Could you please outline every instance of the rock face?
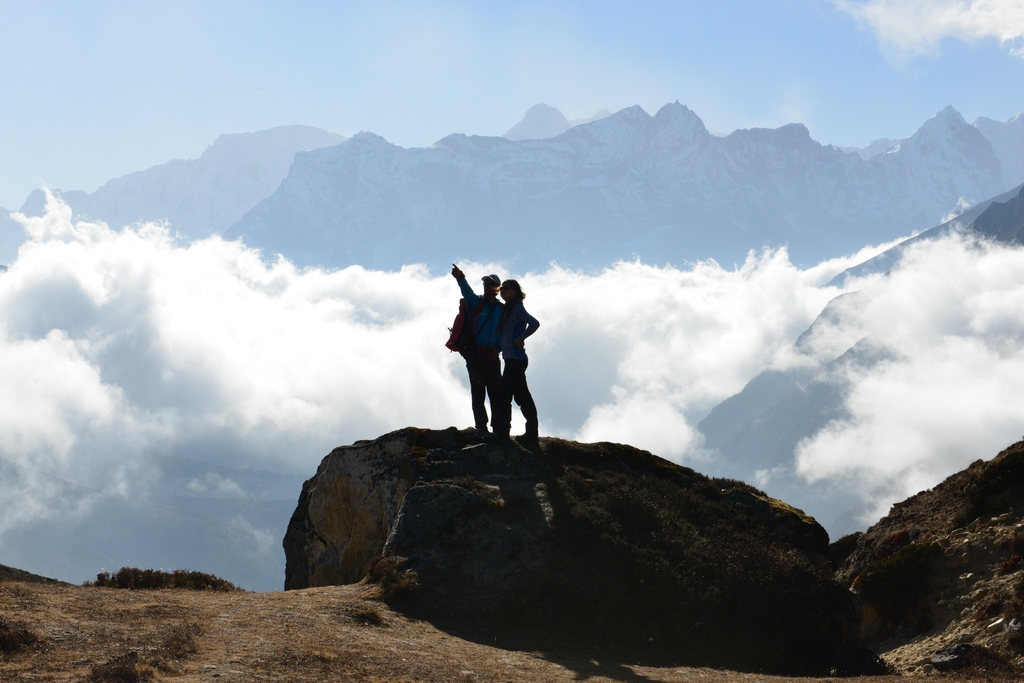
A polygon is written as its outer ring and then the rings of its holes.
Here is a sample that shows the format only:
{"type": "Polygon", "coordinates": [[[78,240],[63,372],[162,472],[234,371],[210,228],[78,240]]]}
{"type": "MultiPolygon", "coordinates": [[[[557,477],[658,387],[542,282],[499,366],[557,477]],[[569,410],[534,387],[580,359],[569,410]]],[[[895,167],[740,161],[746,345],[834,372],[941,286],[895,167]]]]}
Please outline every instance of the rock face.
{"type": "MultiPolygon", "coordinates": [[[[904,672],[922,671],[926,664],[950,664],[936,654],[953,652],[952,644],[972,643],[968,659],[994,670],[1003,669],[1024,675],[1020,624],[1024,616],[1024,486],[1024,440],[1008,448],[989,461],[978,461],[934,487],[893,506],[889,514],[863,533],[842,538],[833,547],[841,550],[839,580],[852,586],[864,604],[863,639],[897,669],[904,672]]],[[[969,649],[961,647],[955,650],[965,656],[969,649]]]]}
{"type": "Polygon", "coordinates": [[[812,518],[738,481],[712,479],[629,446],[542,439],[537,449],[479,441],[467,431],[406,429],[334,450],[305,484],[284,541],[287,564],[285,589],[360,581],[376,557],[390,557],[419,587],[396,603],[438,623],[542,648],[556,641],[586,650],[621,653],[643,659],[791,673],[863,670],[874,662],[856,645],[860,607],[850,593],[833,581],[827,534],[812,518]]]}

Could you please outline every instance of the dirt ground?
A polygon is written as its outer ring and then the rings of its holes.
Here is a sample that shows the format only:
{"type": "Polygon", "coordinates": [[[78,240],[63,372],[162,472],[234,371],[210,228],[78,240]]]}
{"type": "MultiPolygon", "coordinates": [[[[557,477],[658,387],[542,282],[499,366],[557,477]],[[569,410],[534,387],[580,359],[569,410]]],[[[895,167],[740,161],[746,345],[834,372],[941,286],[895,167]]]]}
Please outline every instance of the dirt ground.
{"type": "MultiPolygon", "coordinates": [[[[809,680],[686,667],[650,668],[614,661],[583,660],[569,656],[513,651],[456,638],[423,621],[409,620],[373,598],[375,588],[357,585],[268,593],[167,590],[136,591],[0,581],[0,616],[10,628],[26,629],[40,640],[13,653],[0,654],[0,681],[124,681],[109,671],[110,660],[134,652],[141,680],[168,681],[528,681],[537,683],[572,681],[684,681],[752,683],[809,680]]],[[[861,682],[905,680],[922,676],[849,678],[861,682]]],[[[957,679],[990,680],[985,675],[957,675],[957,679]]],[[[945,678],[933,673],[928,678],[945,678]]]]}

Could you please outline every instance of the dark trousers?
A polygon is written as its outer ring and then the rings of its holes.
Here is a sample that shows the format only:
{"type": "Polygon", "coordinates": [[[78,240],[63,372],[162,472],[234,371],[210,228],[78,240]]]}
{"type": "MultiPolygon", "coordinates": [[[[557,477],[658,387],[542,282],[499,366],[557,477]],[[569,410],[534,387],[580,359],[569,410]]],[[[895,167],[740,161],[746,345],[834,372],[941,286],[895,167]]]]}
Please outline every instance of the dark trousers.
{"type": "Polygon", "coordinates": [[[465,354],[465,359],[470,381],[472,407],[474,416],[475,427],[483,431],[487,431],[488,415],[484,401],[486,395],[489,400],[492,417],[497,415],[496,405],[499,398],[501,379],[501,369],[500,360],[496,354],[494,358],[488,358],[489,353],[487,349],[471,348],[465,354]]]}
{"type": "Polygon", "coordinates": [[[526,435],[536,437],[538,433],[538,416],[536,407],[528,386],[525,374],[529,362],[513,359],[505,359],[505,366],[501,381],[501,394],[499,408],[495,411],[494,434],[509,434],[511,423],[512,399],[519,405],[526,422],[526,435]]]}

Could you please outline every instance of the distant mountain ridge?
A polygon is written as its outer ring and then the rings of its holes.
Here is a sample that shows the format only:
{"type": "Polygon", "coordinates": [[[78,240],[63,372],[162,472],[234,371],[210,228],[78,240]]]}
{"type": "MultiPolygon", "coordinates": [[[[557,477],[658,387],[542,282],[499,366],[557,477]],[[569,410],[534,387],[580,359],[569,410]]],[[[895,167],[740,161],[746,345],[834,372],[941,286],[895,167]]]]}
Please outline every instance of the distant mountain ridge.
{"type": "MultiPolygon", "coordinates": [[[[967,123],[949,106],[883,154],[867,158],[813,141],[806,127],[793,123],[777,129],[739,130],[725,137],[712,137],[696,113],[675,102],[652,116],[634,106],[600,120],[574,127],[551,139],[512,140],[452,134],[428,148],[404,149],[366,132],[336,146],[299,154],[282,185],[224,234],[306,265],[345,266],[355,264],[388,270],[419,261],[440,268],[454,259],[503,260],[516,270],[542,269],[552,260],[575,267],[593,268],[636,256],[648,262],[680,262],[711,257],[727,263],[764,244],[788,247],[796,262],[813,262],[933,226],[956,207],[981,201],[1021,182],[1016,167],[1002,162],[1017,152],[996,153],[985,132],[967,123]]],[[[1024,127],[1012,122],[984,128],[1005,146],[1024,150],[1024,127]]]]}
{"type": "MultiPolygon", "coordinates": [[[[795,262],[805,264],[933,226],[941,219],[1024,181],[1024,114],[1003,123],[981,117],[971,126],[951,107],[944,108],[907,139],[881,139],[860,150],[817,144],[803,125],[736,131],[726,136],[712,136],[695,113],[675,102],[652,116],[635,106],[606,117],[604,109],[589,120],[568,120],[555,108],[538,104],[506,136],[524,140],[452,135],[427,148],[402,149],[368,132],[351,139],[307,126],[286,126],[256,133],[220,136],[199,159],[171,162],[112,180],[93,193],[56,191],[72,207],[75,219],[102,220],[116,228],[139,221],[165,220],[187,240],[221,233],[262,249],[269,258],[278,252],[303,265],[338,267],[354,264],[391,270],[416,261],[442,268],[453,259],[502,261],[517,270],[543,269],[553,260],[572,267],[597,268],[620,259],[640,258],[655,263],[715,258],[724,263],[742,260],[750,248],[787,245],[795,262]],[[538,118],[555,120],[555,126],[536,126],[538,118]]],[[[0,262],[12,262],[24,235],[5,210],[0,217],[0,262]]],[[[29,215],[42,212],[44,194],[36,190],[20,209],[29,215]]]]}
{"type": "MultiPolygon", "coordinates": [[[[187,239],[196,239],[222,232],[255,204],[272,193],[286,174],[297,152],[338,144],[346,140],[344,136],[308,126],[293,125],[250,133],[220,135],[198,159],[176,160],[111,180],[92,193],[77,191],[56,192],[71,206],[75,219],[102,220],[116,228],[141,221],[167,221],[187,239]]],[[[27,199],[20,212],[30,215],[41,215],[45,202],[43,191],[37,189],[27,199]]]]}

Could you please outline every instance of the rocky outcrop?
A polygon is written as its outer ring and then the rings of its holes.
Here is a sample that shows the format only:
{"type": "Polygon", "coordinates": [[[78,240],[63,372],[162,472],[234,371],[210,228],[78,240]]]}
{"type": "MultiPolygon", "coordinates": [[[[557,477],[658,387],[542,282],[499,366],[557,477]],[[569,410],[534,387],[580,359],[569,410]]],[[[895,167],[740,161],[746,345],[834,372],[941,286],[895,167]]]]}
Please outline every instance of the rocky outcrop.
{"type": "Polygon", "coordinates": [[[408,579],[396,583],[419,588],[402,593],[396,604],[436,623],[541,649],[553,642],[595,652],[620,652],[633,658],[791,673],[862,670],[873,662],[857,645],[859,605],[849,592],[833,581],[827,534],[812,518],[738,481],[712,479],[629,446],[542,439],[538,448],[479,441],[468,431],[407,429],[333,450],[305,484],[286,535],[286,589],[354,582],[388,562],[408,579]]]}
{"type": "Polygon", "coordinates": [[[862,639],[898,670],[905,672],[928,671],[965,662],[1024,675],[1024,608],[1024,504],[1024,440],[1004,450],[990,461],[977,461],[934,487],[893,506],[889,514],[865,532],[836,541],[835,548],[846,547],[837,577],[859,594],[864,606],[862,639]],[[952,648],[957,644],[971,644],[971,648],[952,648]],[[952,660],[947,655],[954,651],[960,655],[952,660]]]}

